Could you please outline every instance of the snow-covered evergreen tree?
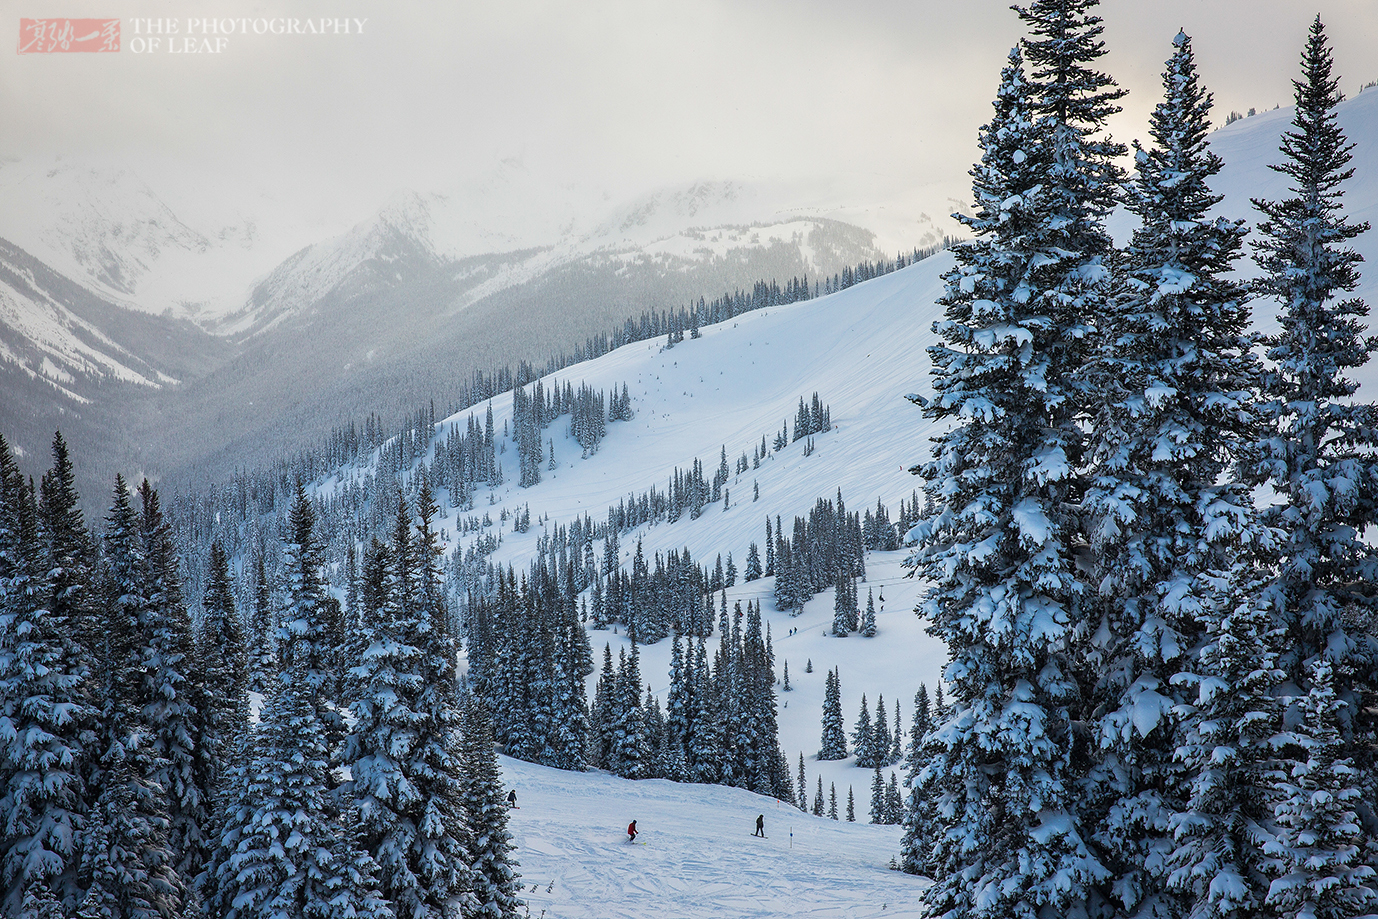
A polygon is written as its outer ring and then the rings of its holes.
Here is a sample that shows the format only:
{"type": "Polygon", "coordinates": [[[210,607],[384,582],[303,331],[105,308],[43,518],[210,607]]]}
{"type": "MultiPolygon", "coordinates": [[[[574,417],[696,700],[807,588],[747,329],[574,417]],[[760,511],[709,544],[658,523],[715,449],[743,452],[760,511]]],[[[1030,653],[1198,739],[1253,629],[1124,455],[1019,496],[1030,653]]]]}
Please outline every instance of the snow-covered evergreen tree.
{"type": "Polygon", "coordinates": [[[904,785],[909,789],[900,821],[904,827],[898,864],[901,871],[912,874],[930,874],[931,834],[935,824],[931,813],[935,792],[933,780],[925,781],[921,773],[927,764],[930,752],[926,745],[928,736],[933,727],[926,685],[922,682],[915,696],[915,715],[910,729],[904,766],[904,785]]]}
{"type": "Polygon", "coordinates": [[[308,919],[392,919],[393,912],[377,891],[377,863],[359,846],[354,829],[361,821],[355,808],[335,809],[329,799],[330,773],[323,663],[328,651],[320,645],[327,640],[325,593],[314,511],[309,497],[299,484],[291,509],[286,537],[288,595],[278,635],[284,671],[267,700],[250,750],[249,763],[218,825],[223,830],[210,869],[211,912],[226,919],[308,919]]]}
{"type": "Polygon", "coordinates": [[[58,616],[49,600],[48,571],[39,541],[37,507],[6,442],[0,436],[0,812],[5,816],[0,831],[0,876],[9,895],[0,904],[0,913],[16,916],[30,893],[37,903],[74,898],[77,877],[79,834],[82,828],[83,788],[79,767],[86,755],[82,734],[91,727],[94,715],[87,701],[84,654],[71,622],[58,616]]]}
{"type": "Polygon", "coordinates": [[[204,797],[198,766],[202,719],[196,707],[191,622],[181,591],[180,562],[169,525],[163,517],[157,492],[146,479],[140,484],[139,535],[142,546],[144,603],[139,612],[141,639],[139,667],[143,680],[141,721],[151,752],[162,765],[154,777],[165,794],[169,821],[169,843],[186,888],[203,869],[209,847],[204,833],[210,818],[209,803],[204,797]]]}
{"type": "Polygon", "coordinates": [[[860,705],[860,709],[852,736],[852,742],[856,755],[856,765],[861,768],[871,768],[877,765],[874,756],[874,741],[870,713],[866,697],[863,693],[860,705]]]}
{"type": "Polygon", "coordinates": [[[866,638],[874,637],[877,631],[875,603],[873,590],[868,589],[868,598],[866,607],[861,616],[859,627],[859,633],[866,638]]]}
{"type": "Polygon", "coordinates": [[[832,634],[837,637],[845,637],[857,627],[857,608],[854,582],[845,569],[839,569],[835,583],[834,617],[832,625],[832,634]]]}
{"type": "Polygon", "coordinates": [[[1358,298],[1339,299],[1357,286],[1360,255],[1347,244],[1370,226],[1350,221],[1342,209],[1343,186],[1353,175],[1352,146],[1337,123],[1336,110],[1341,98],[1323,25],[1318,17],[1312,24],[1302,59],[1302,79],[1294,81],[1296,104],[1292,127],[1282,138],[1283,163],[1273,168],[1290,179],[1289,196],[1279,201],[1254,200],[1264,219],[1258,227],[1257,262],[1264,273],[1257,291],[1279,302],[1279,331],[1265,341],[1271,368],[1264,378],[1265,407],[1273,420],[1260,445],[1259,477],[1277,495],[1263,513],[1265,521],[1281,533],[1280,569],[1268,592],[1288,631],[1281,663],[1296,691],[1297,706],[1308,696],[1312,661],[1327,659],[1336,697],[1344,704],[1335,710],[1344,751],[1368,777],[1368,797],[1378,794],[1373,680],[1378,667],[1378,636],[1373,625],[1378,612],[1378,557],[1371,538],[1378,513],[1378,451],[1375,447],[1375,405],[1354,399],[1358,388],[1352,372],[1367,363],[1378,343],[1367,331],[1368,306],[1358,298]]]}
{"type": "Polygon", "coordinates": [[[166,747],[156,736],[153,690],[158,684],[156,666],[162,657],[154,633],[146,628],[159,620],[149,593],[148,568],[140,518],[131,505],[129,491],[123,479],[117,475],[104,541],[107,569],[103,585],[105,597],[98,688],[100,726],[94,742],[99,754],[93,770],[92,788],[96,791],[83,838],[83,875],[90,879],[82,908],[89,915],[170,919],[181,911],[186,890],[170,840],[169,796],[165,784],[171,769],[166,747]]]}
{"type": "MultiPolygon", "coordinates": [[[[1178,746],[1173,755],[1183,770],[1180,778],[1161,768],[1159,774],[1183,783],[1181,790],[1161,778],[1158,785],[1182,796],[1180,802],[1143,792],[1116,808],[1128,813],[1143,800],[1153,804],[1152,814],[1162,820],[1166,803],[1175,805],[1166,816],[1172,844],[1163,867],[1169,891],[1157,891],[1157,905],[1203,919],[1243,919],[1262,913],[1273,860],[1264,853],[1271,838],[1269,776],[1274,767],[1279,723],[1275,692],[1282,675],[1277,666],[1280,631],[1273,625],[1271,612],[1258,601],[1260,578],[1247,561],[1222,576],[1205,576],[1192,593],[1205,599],[1199,615],[1204,624],[1200,650],[1171,681],[1184,692],[1176,711],[1178,746]]],[[[1156,871],[1142,886],[1152,892],[1158,878],[1156,871]]],[[[1143,847],[1157,859],[1161,847],[1143,847]]],[[[1147,820],[1141,834],[1155,826],[1147,820]]]]}
{"type": "Polygon", "coordinates": [[[992,120],[981,132],[983,158],[974,169],[975,215],[963,219],[976,238],[956,249],[957,266],[946,275],[945,318],[934,326],[942,342],[931,349],[936,397],[925,409],[931,419],[956,423],[936,440],[933,460],[920,468],[937,506],[918,526],[915,563],[934,586],[921,608],[952,655],[945,674],[957,713],[941,728],[925,778],[942,776],[932,829],[935,884],[923,894],[929,912],[948,916],[1061,914],[1083,908],[1106,875],[1078,815],[1078,745],[1073,733],[1079,699],[1071,648],[1084,591],[1078,565],[1085,437],[1080,422],[1090,395],[1077,376],[1092,348],[1094,319],[1104,310],[1112,245],[1103,220],[1119,195],[1120,175],[1113,161],[1123,148],[1097,136],[1122,92],[1091,66],[1104,50],[1093,0],[1039,0],[1016,10],[1031,30],[1004,70],[992,120]]]}
{"type": "Polygon", "coordinates": [[[647,753],[641,706],[641,682],[639,666],[640,654],[638,646],[633,642],[631,655],[620,652],[618,669],[611,695],[610,710],[611,745],[608,756],[608,769],[625,778],[642,778],[643,763],[647,753]]]}
{"type": "Polygon", "coordinates": [[[880,765],[875,765],[871,789],[872,793],[870,808],[870,824],[886,824],[886,788],[880,765]]]}
{"type": "Polygon", "coordinates": [[[1121,257],[1122,283],[1101,321],[1099,353],[1086,374],[1099,394],[1091,437],[1093,480],[1083,503],[1091,513],[1090,534],[1096,591],[1085,599],[1085,614],[1099,625],[1083,639],[1081,668],[1088,678],[1086,708],[1096,712],[1093,762],[1086,780],[1084,819],[1094,830],[1103,862],[1110,871],[1102,896],[1118,901],[1121,909],[1175,913],[1181,909],[1167,883],[1167,854],[1175,847],[1168,822],[1185,806],[1187,777],[1178,761],[1174,706],[1187,700],[1169,684],[1175,673],[1196,670],[1191,656],[1197,646],[1215,572],[1259,549],[1251,496],[1235,471],[1256,434],[1255,397],[1259,369],[1250,349],[1245,289],[1228,275],[1242,247],[1243,223],[1207,215],[1221,199],[1206,184],[1222,165],[1208,147],[1210,96],[1198,84],[1190,39],[1179,32],[1163,76],[1165,95],[1150,117],[1152,147],[1136,147],[1136,172],[1128,193],[1128,208],[1141,222],[1121,257]]]}
{"type": "Polygon", "coordinates": [[[218,539],[211,546],[208,581],[202,603],[203,613],[196,639],[196,653],[200,684],[195,693],[200,723],[196,753],[198,768],[197,782],[207,807],[213,808],[233,761],[242,755],[249,730],[248,681],[248,656],[244,628],[235,606],[228,557],[218,539]]]}
{"type": "Polygon", "coordinates": [[[1278,785],[1280,796],[1276,809],[1277,837],[1268,850],[1281,860],[1282,874],[1272,882],[1266,901],[1281,919],[1345,919],[1371,913],[1378,900],[1374,869],[1365,862],[1365,834],[1356,808],[1364,796],[1363,779],[1352,758],[1348,756],[1338,728],[1343,703],[1334,692],[1330,662],[1322,657],[1309,664],[1309,693],[1299,702],[1301,721],[1292,738],[1305,752],[1278,785]]]}
{"type": "Polygon", "coordinates": [[[267,573],[264,552],[260,550],[254,554],[252,588],[253,605],[249,618],[249,656],[250,690],[265,695],[275,687],[280,670],[277,648],[277,621],[272,588],[267,573]]]}
{"type": "Polygon", "coordinates": [[[847,757],[847,744],[842,715],[840,697],[840,677],[838,671],[834,670],[828,672],[825,682],[825,696],[822,713],[822,735],[818,757],[821,760],[839,760],[847,757]]]}
{"type": "Polygon", "coordinates": [[[462,782],[464,811],[468,818],[470,831],[468,861],[472,879],[472,898],[467,899],[463,919],[514,919],[522,905],[517,895],[520,887],[509,833],[507,829],[508,809],[493,747],[491,723],[478,700],[472,698],[464,710],[463,752],[465,768],[462,782]]]}
{"type": "MultiPolygon", "coordinates": [[[[413,919],[445,919],[455,913],[471,885],[466,852],[467,825],[462,812],[458,712],[455,706],[454,648],[442,638],[444,623],[434,558],[435,546],[428,519],[435,511],[433,503],[426,505],[416,541],[412,536],[412,519],[404,501],[399,500],[383,608],[363,628],[367,639],[358,664],[350,672],[351,710],[355,718],[342,757],[350,769],[352,798],[357,812],[362,846],[378,864],[380,892],[398,914],[413,919]]],[[[429,500],[429,489],[423,489],[423,501],[429,500]]]]}

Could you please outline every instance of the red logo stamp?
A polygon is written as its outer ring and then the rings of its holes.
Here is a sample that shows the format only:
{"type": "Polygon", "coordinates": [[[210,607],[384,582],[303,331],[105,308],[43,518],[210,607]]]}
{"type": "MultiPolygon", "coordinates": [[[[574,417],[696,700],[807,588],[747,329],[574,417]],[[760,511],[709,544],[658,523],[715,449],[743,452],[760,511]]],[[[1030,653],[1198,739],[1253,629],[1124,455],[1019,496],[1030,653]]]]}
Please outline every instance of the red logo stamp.
{"type": "Polygon", "coordinates": [[[20,18],[19,54],[85,52],[116,52],[120,50],[120,19],[81,19],[65,18],[31,19],[20,18]]]}

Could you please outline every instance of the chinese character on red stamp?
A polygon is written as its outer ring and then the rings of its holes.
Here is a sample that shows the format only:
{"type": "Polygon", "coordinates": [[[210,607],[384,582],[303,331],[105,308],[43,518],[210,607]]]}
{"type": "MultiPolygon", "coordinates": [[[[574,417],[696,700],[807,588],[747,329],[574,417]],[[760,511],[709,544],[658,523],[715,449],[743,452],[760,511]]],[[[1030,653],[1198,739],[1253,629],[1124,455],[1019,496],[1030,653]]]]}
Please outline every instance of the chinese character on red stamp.
{"type": "Polygon", "coordinates": [[[80,19],[64,18],[30,19],[21,18],[18,54],[84,52],[112,52],[120,50],[120,19],[80,19]]]}

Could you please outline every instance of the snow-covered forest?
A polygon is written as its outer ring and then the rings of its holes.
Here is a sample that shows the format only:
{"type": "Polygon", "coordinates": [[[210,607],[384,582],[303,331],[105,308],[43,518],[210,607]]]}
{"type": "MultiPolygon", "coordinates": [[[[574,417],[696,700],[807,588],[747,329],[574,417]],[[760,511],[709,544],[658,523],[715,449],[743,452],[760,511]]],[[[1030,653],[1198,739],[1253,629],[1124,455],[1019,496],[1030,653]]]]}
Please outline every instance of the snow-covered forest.
{"type": "Polygon", "coordinates": [[[1163,35],[1162,95],[1142,138],[1127,148],[1104,130],[1124,93],[1096,64],[1104,52],[1095,0],[1036,0],[1014,10],[1026,33],[999,74],[958,242],[819,278],[763,279],[752,289],[633,318],[538,365],[474,372],[448,412],[426,405],[395,426],[373,414],[275,466],[169,493],[118,476],[104,501],[77,494],[77,457],[58,433],[47,472],[35,480],[0,439],[0,916],[434,919],[533,916],[1352,917],[1378,914],[1378,433],[1362,251],[1376,252],[1364,215],[1378,214],[1378,91],[1343,101],[1322,20],[1300,35],[1295,107],[1221,124],[1187,34],[1163,35]]]}

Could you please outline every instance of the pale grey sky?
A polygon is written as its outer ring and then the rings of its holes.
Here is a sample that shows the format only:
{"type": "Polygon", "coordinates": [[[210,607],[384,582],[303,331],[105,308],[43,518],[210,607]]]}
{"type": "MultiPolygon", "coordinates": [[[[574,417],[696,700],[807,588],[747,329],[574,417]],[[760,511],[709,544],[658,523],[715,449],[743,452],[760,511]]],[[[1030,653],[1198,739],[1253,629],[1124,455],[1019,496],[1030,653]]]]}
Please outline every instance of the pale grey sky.
{"type": "MultiPolygon", "coordinates": [[[[0,21],[11,48],[17,48],[20,16],[120,17],[124,44],[120,54],[0,54],[0,158],[60,156],[132,162],[150,184],[181,183],[230,200],[250,188],[266,193],[285,210],[327,224],[359,219],[399,189],[441,189],[466,183],[512,158],[546,181],[594,183],[617,194],[700,178],[826,180],[843,175],[883,184],[964,183],[1004,56],[1023,31],[1016,16],[996,0],[727,0],[439,3],[416,0],[371,3],[343,0],[27,0],[0,21]],[[188,19],[364,18],[362,35],[230,35],[219,54],[134,53],[134,18],[188,19]]],[[[1218,123],[1229,111],[1288,104],[1307,25],[1318,11],[1326,22],[1346,93],[1378,78],[1378,3],[1368,0],[1107,0],[1101,8],[1109,53],[1101,65],[1131,92],[1113,131],[1124,142],[1145,135],[1146,116],[1160,94],[1159,74],[1179,26],[1192,35],[1203,81],[1216,94],[1218,123]]]]}

